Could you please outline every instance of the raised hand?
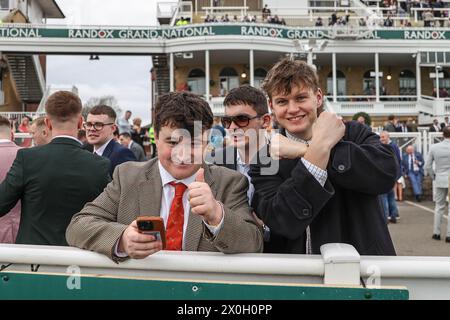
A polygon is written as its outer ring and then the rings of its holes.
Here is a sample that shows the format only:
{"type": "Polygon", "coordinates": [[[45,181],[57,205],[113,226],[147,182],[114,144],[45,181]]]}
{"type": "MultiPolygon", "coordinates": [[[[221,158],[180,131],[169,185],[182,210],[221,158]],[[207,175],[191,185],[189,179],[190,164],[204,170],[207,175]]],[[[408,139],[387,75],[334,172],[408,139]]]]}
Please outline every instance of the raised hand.
{"type": "Polygon", "coordinates": [[[215,226],[219,225],[223,215],[221,205],[217,202],[212,193],[210,186],[205,182],[204,175],[204,169],[201,167],[198,171],[195,182],[191,183],[188,187],[188,197],[191,209],[191,211],[195,214],[202,216],[206,223],[210,225],[215,226]]]}

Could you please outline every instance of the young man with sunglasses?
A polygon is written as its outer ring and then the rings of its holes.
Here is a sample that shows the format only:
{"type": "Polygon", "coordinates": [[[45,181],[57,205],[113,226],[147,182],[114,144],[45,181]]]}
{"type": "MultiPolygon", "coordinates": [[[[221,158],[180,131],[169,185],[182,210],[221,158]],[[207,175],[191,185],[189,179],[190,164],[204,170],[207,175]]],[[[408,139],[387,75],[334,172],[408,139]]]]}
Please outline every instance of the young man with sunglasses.
{"type": "Polygon", "coordinates": [[[91,109],[83,126],[86,131],[87,140],[89,144],[93,145],[95,155],[96,154],[107,158],[111,161],[110,174],[112,175],[116,166],[127,161],[138,161],[132,151],[124,147],[114,139],[114,133],[118,127],[115,123],[116,119],[116,113],[110,106],[104,105],[98,105],[91,109]]]}
{"type": "Polygon", "coordinates": [[[319,254],[321,245],[328,243],[347,243],[353,245],[361,255],[396,255],[383,215],[383,211],[378,195],[385,193],[392,189],[399,169],[395,154],[389,145],[383,145],[376,134],[371,132],[368,127],[354,121],[344,123],[341,118],[331,112],[322,111],[323,97],[315,70],[303,61],[284,59],[276,64],[269,72],[263,84],[263,90],[269,95],[269,106],[275,115],[286,139],[279,139],[280,149],[276,159],[262,159],[263,155],[258,158],[258,164],[251,166],[250,175],[255,188],[252,205],[259,217],[270,227],[271,231],[283,237],[284,241],[275,251],[282,253],[319,254]],[[303,143],[303,147],[288,153],[284,148],[285,140],[293,140],[303,143]],[[279,168],[277,172],[267,172],[265,163],[269,163],[271,167],[279,168]],[[271,162],[278,162],[277,166],[271,162]]]}

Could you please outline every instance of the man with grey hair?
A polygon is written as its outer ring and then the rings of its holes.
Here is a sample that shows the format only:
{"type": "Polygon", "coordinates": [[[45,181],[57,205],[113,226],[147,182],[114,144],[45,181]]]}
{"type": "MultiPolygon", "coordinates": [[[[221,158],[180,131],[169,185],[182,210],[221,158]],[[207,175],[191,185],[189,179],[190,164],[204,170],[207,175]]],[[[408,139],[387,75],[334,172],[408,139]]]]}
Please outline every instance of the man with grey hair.
{"type": "Polygon", "coordinates": [[[35,119],[34,119],[30,127],[30,132],[33,138],[34,145],[37,146],[48,144],[51,140],[51,132],[47,127],[45,124],[45,117],[39,117],[35,119]]]}
{"type": "MultiPolygon", "coordinates": [[[[430,176],[433,180],[435,189],[435,205],[434,226],[432,239],[440,240],[442,218],[443,216],[446,204],[446,197],[449,189],[450,169],[450,125],[447,125],[443,130],[444,141],[431,145],[426,164],[426,169],[430,176]],[[434,163],[435,167],[433,170],[433,164],[434,163]]],[[[450,220],[448,220],[446,242],[450,244],[450,220]]],[[[450,206],[448,212],[450,217],[450,206]]]]}

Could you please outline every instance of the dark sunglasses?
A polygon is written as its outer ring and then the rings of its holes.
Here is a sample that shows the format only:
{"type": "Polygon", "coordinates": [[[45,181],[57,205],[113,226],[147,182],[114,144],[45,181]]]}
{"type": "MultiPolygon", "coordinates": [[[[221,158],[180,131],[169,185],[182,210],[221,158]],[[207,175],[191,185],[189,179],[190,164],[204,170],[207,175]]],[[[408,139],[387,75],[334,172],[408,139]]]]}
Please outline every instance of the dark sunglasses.
{"type": "Polygon", "coordinates": [[[222,117],[221,122],[224,128],[229,129],[231,125],[232,121],[233,122],[240,128],[245,127],[249,124],[250,120],[261,117],[261,115],[257,115],[253,117],[251,117],[247,115],[238,115],[236,116],[230,116],[232,117],[226,116],[222,117]]]}

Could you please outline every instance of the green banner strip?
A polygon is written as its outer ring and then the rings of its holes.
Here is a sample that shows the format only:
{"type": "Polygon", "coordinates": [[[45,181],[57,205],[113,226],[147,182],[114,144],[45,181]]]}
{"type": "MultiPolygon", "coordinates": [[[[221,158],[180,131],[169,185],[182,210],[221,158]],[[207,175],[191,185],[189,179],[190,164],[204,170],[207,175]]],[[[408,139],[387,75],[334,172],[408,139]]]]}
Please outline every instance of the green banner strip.
{"type": "Polygon", "coordinates": [[[97,277],[77,277],[73,275],[52,275],[35,273],[0,273],[0,300],[16,299],[27,300],[31,299],[50,300],[56,299],[69,300],[96,300],[101,299],[148,300],[171,300],[175,299],[190,300],[258,300],[262,299],[277,300],[407,300],[409,296],[408,290],[401,288],[392,288],[368,289],[360,287],[331,287],[320,285],[315,286],[303,285],[265,284],[261,285],[244,283],[173,281],[147,280],[109,277],[105,276],[97,277]]]}
{"type": "MultiPolygon", "coordinates": [[[[250,25],[252,24],[240,25],[236,25],[195,25],[179,27],[161,28],[125,28],[121,29],[103,28],[64,28],[26,27],[24,26],[16,27],[9,25],[0,26],[0,38],[53,38],[76,39],[144,39],[149,40],[156,39],[161,40],[191,37],[204,37],[230,35],[247,37],[245,36],[253,37],[257,36],[270,38],[289,39],[333,39],[334,34],[341,34],[353,29],[331,29],[333,28],[320,29],[296,27],[250,25]]],[[[431,29],[427,30],[421,29],[406,29],[378,30],[370,31],[361,28],[361,39],[402,40],[446,40],[450,39],[450,31],[431,29]]]]}

